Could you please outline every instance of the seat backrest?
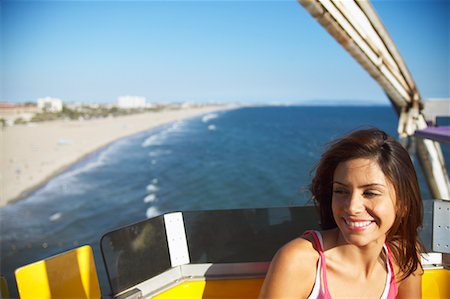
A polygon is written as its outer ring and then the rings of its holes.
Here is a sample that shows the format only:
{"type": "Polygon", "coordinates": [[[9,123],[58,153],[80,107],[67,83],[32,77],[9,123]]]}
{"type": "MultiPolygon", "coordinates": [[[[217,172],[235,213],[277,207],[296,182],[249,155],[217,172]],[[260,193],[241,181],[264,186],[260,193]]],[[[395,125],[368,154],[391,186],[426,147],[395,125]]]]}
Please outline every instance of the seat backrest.
{"type": "Polygon", "coordinates": [[[92,249],[90,246],[86,245],[37,262],[32,263],[17,269],[15,273],[16,280],[19,293],[21,299],[32,298],[101,298],[100,289],[92,249]]]}

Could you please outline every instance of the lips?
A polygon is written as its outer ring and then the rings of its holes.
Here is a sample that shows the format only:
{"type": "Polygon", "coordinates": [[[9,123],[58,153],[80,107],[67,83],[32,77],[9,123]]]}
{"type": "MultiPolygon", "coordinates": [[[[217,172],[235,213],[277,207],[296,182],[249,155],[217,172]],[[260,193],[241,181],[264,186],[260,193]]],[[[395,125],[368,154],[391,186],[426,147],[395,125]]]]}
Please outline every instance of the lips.
{"type": "Polygon", "coordinates": [[[353,220],[344,218],[344,220],[349,229],[354,230],[363,230],[370,226],[373,222],[372,220],[353,220]]]}

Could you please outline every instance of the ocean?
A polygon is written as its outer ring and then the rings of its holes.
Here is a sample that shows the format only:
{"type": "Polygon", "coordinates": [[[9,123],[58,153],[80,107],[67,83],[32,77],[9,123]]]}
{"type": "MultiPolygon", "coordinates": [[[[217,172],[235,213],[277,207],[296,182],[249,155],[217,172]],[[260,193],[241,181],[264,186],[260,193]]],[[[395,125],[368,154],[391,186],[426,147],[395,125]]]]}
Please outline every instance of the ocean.
{"type": "MultiPolygon", "coordinates": [[[[375,126],[396,137],[397,116],[390,106],[356,107],[264,106],[260,107],[247,107],[209,114],[173,123],[119,140],[83,159],[22,200],[0,208],[1,230],[1,272],[11,283],[14,269],[27,264],[84,244],[91,244],[96,255],[100,257],[98,242],[103,234],[119,227],[172,211],[297,206],[310,203],[310,195],[307,189],[310,182],[313,168],[328,142],[355,129],[375,126]]],[[[105,282],[103,266],[99,257],[97,265],[103,289],[105,282]]],[[[423,198],[430,198],[418,166],[423,198]]],[[[450,163],[448,145],[444,153],[450,163]]]]}

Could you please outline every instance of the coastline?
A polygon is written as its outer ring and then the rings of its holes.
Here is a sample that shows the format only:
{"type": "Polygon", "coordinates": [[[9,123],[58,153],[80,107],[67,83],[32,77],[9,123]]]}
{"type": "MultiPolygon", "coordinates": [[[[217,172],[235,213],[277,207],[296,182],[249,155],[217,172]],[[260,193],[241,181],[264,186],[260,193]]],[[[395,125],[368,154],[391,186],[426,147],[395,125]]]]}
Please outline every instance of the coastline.
{"type": "Polygon", "coordinates": [[[167,110],[130,115],[112,118],[107,118],[83,121],[56,121],[6,127],[0,131],[0,167],[1,171],[0,180],[0,207],[19,201],[31,193],[44,185],[50,180],[87,156],[107,146],[116,140],[167,124],[179,120],[225,110],[236,107],[229,105],[208,105],[206,106],[185,108],[177,110],[167,110]]]}

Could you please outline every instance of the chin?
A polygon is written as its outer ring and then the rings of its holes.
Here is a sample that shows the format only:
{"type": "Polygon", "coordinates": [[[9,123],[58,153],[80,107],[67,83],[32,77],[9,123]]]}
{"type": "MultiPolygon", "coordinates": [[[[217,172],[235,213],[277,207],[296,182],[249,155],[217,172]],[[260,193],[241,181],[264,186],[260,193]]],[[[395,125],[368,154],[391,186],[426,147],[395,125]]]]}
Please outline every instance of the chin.
{"type": "Polygon", "coordinates": [[[344,240],[349,244],[354,245],[360,247],[364,247],[371,244],[376,244],[380,243],[384,243],[385,239],[385,234],[380,234],[382,235],[376,233],[377,226],[375,225],[371,227],[364,229],[349,229],[345,223],[343,227],[339,226],[340,232],[344,240]]]}

